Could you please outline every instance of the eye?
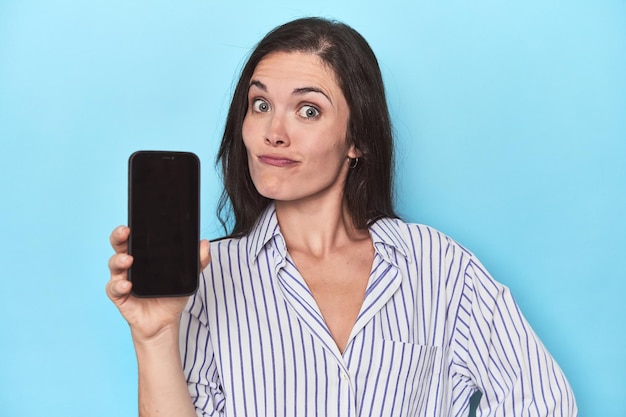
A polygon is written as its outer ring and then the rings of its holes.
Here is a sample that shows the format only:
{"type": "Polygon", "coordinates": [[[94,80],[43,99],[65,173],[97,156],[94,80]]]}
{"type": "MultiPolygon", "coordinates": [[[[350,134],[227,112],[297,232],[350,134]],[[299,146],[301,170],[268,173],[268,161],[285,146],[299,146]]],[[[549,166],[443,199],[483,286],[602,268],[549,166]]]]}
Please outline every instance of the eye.
{"type": "Polygon", "coordinates": [[[298,116],[299,115],[304,118],[309,119],[316,119],[320,116],[320,112],[316,107],[309,105],[303,105],[298,112],[298,116]]]}
{"type": "Polygon", "coordinates": [[[265,100],[258,98],[253,101],[252,106],[253,111],[262,113],[267,112],[271,109],[269,105],[265,100]]]}

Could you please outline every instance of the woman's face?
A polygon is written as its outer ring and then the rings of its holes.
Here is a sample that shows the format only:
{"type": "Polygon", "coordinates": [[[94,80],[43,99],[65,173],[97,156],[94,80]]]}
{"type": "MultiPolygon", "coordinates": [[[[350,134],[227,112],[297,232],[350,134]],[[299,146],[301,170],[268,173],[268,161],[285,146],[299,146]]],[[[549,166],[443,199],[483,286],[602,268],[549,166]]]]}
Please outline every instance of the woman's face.
{"type": "Polygon", "coordinates": [[[242,130],[244,143],[247,150],[250,173],[255,186],[261,195],[279,201],[294,201],[319,198],[342,198],[344,183],[348,168],[348,157],[353,158],[357,156],[356,150],[346,142],[349,111],[348,105],[336,79],[334,72],[314,54],[276,52],[268,55],[259,62],[251,78],[248,95],[248,107],[242,130]]]}

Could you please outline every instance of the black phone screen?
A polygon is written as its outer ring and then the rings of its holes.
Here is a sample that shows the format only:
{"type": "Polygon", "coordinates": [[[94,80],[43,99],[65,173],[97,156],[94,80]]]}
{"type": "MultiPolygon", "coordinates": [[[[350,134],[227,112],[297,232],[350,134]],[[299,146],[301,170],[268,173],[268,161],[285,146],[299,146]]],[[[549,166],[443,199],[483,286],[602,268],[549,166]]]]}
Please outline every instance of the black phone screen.
{"type": "Polygon", "coordinates": [[[128,252],[134,259],[129,274],[129,279],[132,283],[132,294],[141,297],[156,297],[189,295],[195,292],[198,286],[199,264],[199,160],[195,154],[186,152],[140,151],[134,153],[129,159],[129,220],[130,234],[128,252]]]}

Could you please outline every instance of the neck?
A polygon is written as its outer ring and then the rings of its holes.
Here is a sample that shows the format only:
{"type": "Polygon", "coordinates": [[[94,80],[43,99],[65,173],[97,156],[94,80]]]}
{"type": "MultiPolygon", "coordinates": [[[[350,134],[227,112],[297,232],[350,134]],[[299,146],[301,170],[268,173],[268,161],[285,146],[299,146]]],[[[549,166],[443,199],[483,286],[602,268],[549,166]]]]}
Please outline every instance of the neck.
{"type": "Polygon", "coordinates": [[[353,242],[369,238],[369,231],[356,229],[345,203],[341,198],[333,201],[319,201],[314,204],[303,204],[276,201],[276,213],[283,236],[290,252],[305,252],[317,257],[322,257],[335,250],[353,242]]]}

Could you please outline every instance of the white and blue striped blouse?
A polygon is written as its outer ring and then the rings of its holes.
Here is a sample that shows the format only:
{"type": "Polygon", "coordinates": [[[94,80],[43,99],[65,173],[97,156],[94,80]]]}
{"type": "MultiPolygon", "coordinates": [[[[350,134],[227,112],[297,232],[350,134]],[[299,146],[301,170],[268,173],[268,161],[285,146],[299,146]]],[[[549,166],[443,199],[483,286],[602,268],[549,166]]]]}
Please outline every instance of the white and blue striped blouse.
{"type": "Polygon", "coordinates": [[[507,288],[494,281],[473,255],[451,239],[431,228],[391,219],[380,219],[369,230],[376,251],[364,302],[343,354],[338,349],[307,286],[291,260],[280,232],[274,209],[270,206],[247,237],[213,242],[211,246],[212,261],[203,273],[199,290],[190,300],[181,322],[181,354],[190,392],[199,416],[270,416],[274,417],[336,416],[340,417],[391,416],[467,416],[470,396],[478,390],[483,393],[476,416],[577,416],[577,410],[572,391],[562,372],[524,319],[507,288]]]}

